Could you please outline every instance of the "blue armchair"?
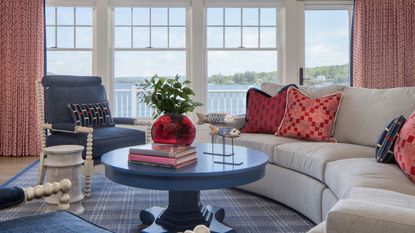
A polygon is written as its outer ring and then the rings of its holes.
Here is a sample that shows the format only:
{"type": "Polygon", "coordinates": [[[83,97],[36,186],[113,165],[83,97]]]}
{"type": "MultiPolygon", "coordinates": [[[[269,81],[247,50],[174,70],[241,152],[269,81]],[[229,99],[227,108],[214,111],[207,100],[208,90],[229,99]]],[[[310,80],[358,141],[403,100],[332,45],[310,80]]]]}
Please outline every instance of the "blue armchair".
{"type": "Polygon", "coordinates": [[[79,232],[102,233],[108,233],[111,232],[66,211],[69,209],[69,202],[70,200],[69,193],[71,186],[71,182],[68,180],[62,180],[61,182],[49,183],[25,189],[18,187],[6,188],[0,189],[0,210],[6,209],[21,205],[30,200],[37,199],[55,194],[62,193],[59,199],[58,208],[60,211],[32,216],[18,218],[0,222],[0,232],[18,233],[41,232],[45,233],[54,232],[79,232]]]}
{"type": "MultiPolygon", "coordinates": [[[[101,82],[101,78],[96,76],[69,76],[49,75],[44,77],[42,81],[37,81],[38,105],[42,132],[41,135],[42,152],[40,158],[40,166],[38,182],[42,184],[45,176],[44,159],[48,156],[44,154],[44,147],[68,144],[82,145],[86,148],[83,153],[84,161],[85,185],[85,196],[90,196],[90,185],[93,166],[100,163],[100,159],[103,154],[114,149],[143,144],[146,142],[146,137],[145,132],[138,130],[113,126],[99,127],[84,127],[75,124],[68,108],[69,104],[89,104],[107,101],[105,89],[101,82]]],[[[132,118],[113,118],[115,124],[123,124],[138,125],[143,124],[148,126],[152,122],[148,121],[142,121],[132,118]]]]}

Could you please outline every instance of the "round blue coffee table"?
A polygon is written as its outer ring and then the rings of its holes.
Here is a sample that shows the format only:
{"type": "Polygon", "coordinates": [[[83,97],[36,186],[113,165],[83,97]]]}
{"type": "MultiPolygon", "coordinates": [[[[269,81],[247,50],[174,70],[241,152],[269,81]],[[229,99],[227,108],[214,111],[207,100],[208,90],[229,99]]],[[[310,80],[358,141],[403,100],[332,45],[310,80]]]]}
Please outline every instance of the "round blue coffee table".
{"type": "MultiPolygon", "coordinates": [[[[192,229],[197,225],[202,224],[208,226],[212,232],[222,233],[227,232],[235,232],[233,229],[222,224],[225,214],[224,209],[200,204],[200,190],[227,188],[241,186],[261,179],[265,174],[265,167],[268,161],[268,156],[263,152],[243,147],[234,146],[234,156],[225,157],[214,155],[208,155],[203,153],[211,150],[211,144],[197,144],[198,163],[177,170],[167,168],[147,166],[130,163],[128,163],[128,156],[129,148],[124,148],[108,152],[102,156],[101,160],[105,167],[105,174],[107,178],[117,183],[129,186],[147,189],[164,190],[169,190],[169,203],[167,208],[157,207],[153,207],[140,211],[140,218],[143,224],[150,226],[141,232],[147,233],[176,232],[192,229]],[[232,165],[215,163],[215,161],[231,163],[243,163],[240,165],[232,165]]],[[[231,150],[230,146],[227,146],[227,151],[231,150]]],[[[217,148],[222,148],[219,144],[217,148]]]]}

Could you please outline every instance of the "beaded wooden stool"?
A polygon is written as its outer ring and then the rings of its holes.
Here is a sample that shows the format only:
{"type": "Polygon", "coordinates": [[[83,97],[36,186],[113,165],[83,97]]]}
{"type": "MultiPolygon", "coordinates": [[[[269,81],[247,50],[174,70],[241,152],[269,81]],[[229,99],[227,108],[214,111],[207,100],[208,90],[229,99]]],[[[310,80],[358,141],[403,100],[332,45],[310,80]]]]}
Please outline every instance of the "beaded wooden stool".
{"type": "MultiPolygon", "coordinates": [[[[70,207],[69,211],[78,214],[82,213],[84,210],[82,203],[84,196],[82,192],[82,188],[81,167],[83,163],[82,154],[84,147],[79,145],[61,145],[45,148],[45,153],[48,155],[45,161],[45,165],[47,173],[47,178],[48,182],[52,182],[59,181],[63,179],[67,179],[71,180],[72,184],[72,188],[70,192],[70,207]]],[[[56,211],[58,207],[58,195],[53,195],[44,199],[47,204],[47,211],[56,211]]]]}

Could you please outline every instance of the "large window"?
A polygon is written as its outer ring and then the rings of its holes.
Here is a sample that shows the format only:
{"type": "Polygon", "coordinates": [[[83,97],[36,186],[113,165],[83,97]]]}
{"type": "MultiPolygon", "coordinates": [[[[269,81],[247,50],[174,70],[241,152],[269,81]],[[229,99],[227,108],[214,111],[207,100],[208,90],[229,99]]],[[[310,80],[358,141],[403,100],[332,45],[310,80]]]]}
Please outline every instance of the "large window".
{"type": "Polygon", "coordinates": [[[278,50],[279,46],[278,35],[278,9],[274,8],[207,8],[207,51],[208,87],[207,112],[226,112],[234,114],[241,114],[245,113],[245,98],[247,89],[251,87],[258,87],[263,81],[276,81],[278,72],[278,50]]]}
{"type": "Polygon", "coordinates": [[[192,87],[196,93],[195,100],[203,102],[205,106],[197,111],[216,112],[227,112],[233,114],[244,114],[246,105],[246,91],[251,87],[259,87],[262,82],[299,83],[299,67],[303,68],[303,80],[305,85],[350,84],[350,52],[352,0],[293,1],[275,0],[229,0],[155,0],[147,1],[125,0],[121,1],[81,0],[48,0],[46,10],[47,69],[49,74],[86,75],[96,75],[101,76],[106,87],[114,116],[139,117],[151,117],[153,111],[136,98],[138,91],[136,84],[155,75],[166,77],[173,77],[178,74],[184,79],[190,79],[192,87]]]}
{"type": "Polygon", "coordinates": [[[157,75],[165,77],[173,77],[177,74],[186,79],[186,8],[160,8],[136,7],[132,8],[116,7],[114,10],[114,34],[113,38],[114,50],[114,99],[115,115],[120,116],[130,116],[151,117],[151,110],[143,104],[138,102],[135,96],[138,90],[135,85],[144,79],[157,75]]]}
{"type": "Polygon", "coordinates": [[[93,8],[89,7],[46,7],[46,35],[47,57],[47,68],[48,74],[82,75],[92,75],[92,62],[93,40],[93,8]]]}
{"type": "Polygon", "coordinates": [[[339,84],[350,85],[350,19],[350,8],[342,9],[337,8],[331,9],[326,8],[324,9],[313,8],[305,10],[305,61],[304,84],[309,85],[322,85],[339,84]]]}

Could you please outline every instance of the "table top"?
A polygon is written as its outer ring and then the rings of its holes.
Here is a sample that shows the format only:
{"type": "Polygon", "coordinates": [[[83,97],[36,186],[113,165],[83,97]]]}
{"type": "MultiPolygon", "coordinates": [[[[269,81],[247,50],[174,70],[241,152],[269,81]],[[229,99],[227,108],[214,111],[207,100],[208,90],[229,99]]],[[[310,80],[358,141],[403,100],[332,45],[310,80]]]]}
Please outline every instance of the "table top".
{"type": "MultiPolygon", "coordinates": [[[[212,144],[196,144],[197,149],[198,163],[179,169],[174,169],[159,167],[141,165],[132,163],[128,163],[128,156],[129,148],[124,148],[108,152],[102,156],[101,161],[104,164],[106,177],[115,182],[130,186],[150,189],[180,191],[188,191],[234,187],[250,183],[255,181],[263,177],[265,173],[265,167],[268,161],[268,156],[263,152],[244,147],[234,146],[234,156],[225,157],[205,154],[202,152],[211,152],[211,148],[212,144]],[[242,165],[231,165],[214,163],[214,161],[237,162],[243,162],[242,165]]],[[[222,144],[215,144],[215,153],[222,152],[222,144]]],[[[231,146],[227,144],[226,149],[227,154],[231,151],[231,146]]]]}

